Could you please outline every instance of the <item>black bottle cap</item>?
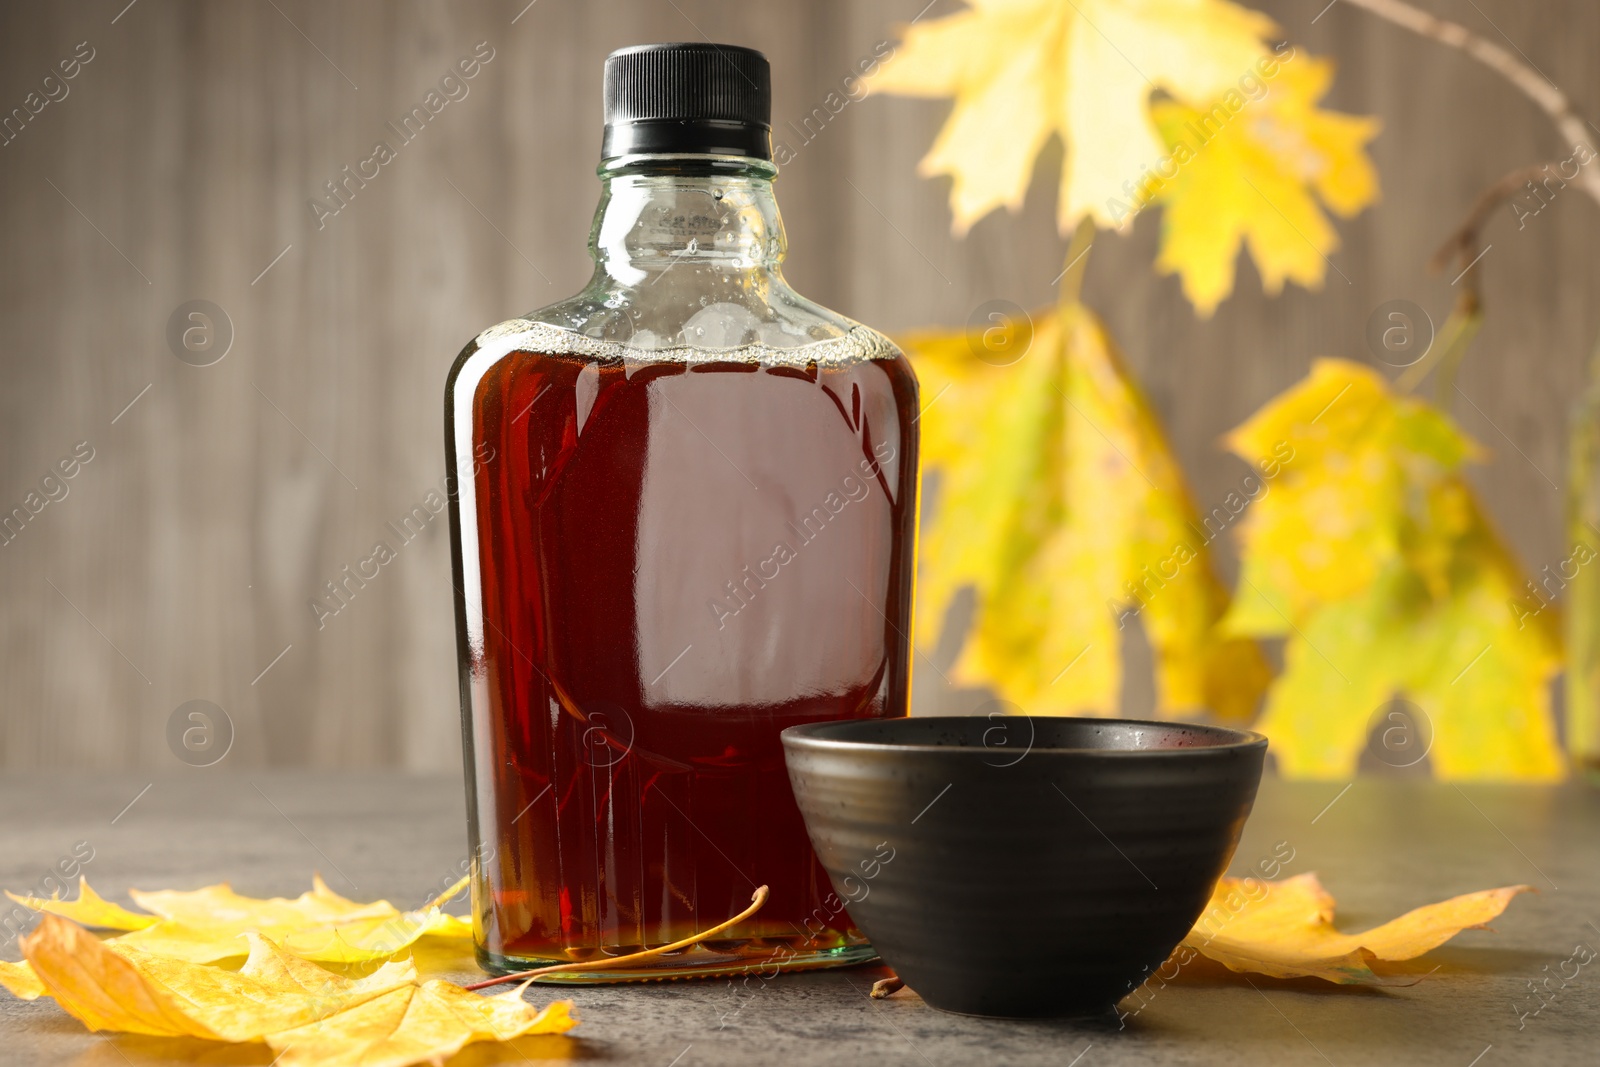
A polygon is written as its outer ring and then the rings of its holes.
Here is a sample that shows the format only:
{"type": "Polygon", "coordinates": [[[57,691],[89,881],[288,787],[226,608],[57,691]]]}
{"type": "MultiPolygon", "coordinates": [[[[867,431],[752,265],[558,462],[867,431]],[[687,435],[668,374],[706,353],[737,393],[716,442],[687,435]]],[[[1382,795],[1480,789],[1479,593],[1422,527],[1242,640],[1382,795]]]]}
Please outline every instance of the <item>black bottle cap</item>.
{"type": "Polygon", "coordinates": [[[770,127],[771,105],[770,66],[763,53],[745,47],[707,43],[658,43],[618,49],[606,58],[604,70],[605,127],[601,154],[603,159],[646,153],[697,154],[772,158],[770,127]]]}

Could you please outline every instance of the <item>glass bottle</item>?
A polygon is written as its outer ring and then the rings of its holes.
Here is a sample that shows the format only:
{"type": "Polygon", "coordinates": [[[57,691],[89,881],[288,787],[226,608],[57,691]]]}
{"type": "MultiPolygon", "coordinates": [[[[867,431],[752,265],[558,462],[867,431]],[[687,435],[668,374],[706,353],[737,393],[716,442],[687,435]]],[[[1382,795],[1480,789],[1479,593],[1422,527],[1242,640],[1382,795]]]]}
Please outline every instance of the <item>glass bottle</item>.
{"type": "Polygon", "coordinates": [[[798,722],[907,714],[917,488],[917,381],[907,361],[884,336],[798,296],[781,276],[786,239],[772,190],[768,64],[758,51],[693,43],[626,48],[608,58],[601,198],[589,239],[595,273],[579,295],[485,330],[460,353],[446,384],[446,436],[478,960],[493,972],[622,954],[684,938],[743,911],[759,883],[772,890],[763,911],[718,939],[605,980],[837,965],[872,957],[812,852],[783,764],[779,731],[798,722]]]}

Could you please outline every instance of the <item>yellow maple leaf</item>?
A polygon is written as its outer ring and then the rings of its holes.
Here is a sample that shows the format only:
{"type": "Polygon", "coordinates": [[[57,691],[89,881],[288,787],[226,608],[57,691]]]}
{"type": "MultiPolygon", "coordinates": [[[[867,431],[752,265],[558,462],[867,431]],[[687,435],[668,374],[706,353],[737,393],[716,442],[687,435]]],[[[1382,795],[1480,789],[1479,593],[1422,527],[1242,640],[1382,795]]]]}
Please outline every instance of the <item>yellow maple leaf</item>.
{"type": "Polygon", "coordinates": [[[1206,535],[1160,427],[1096,317],[1077,304],[1027,322],[1008,323],[989,342],[994,349],[1025,354],[1005,367],[983,361],[966,333],[929,332],[900,339],[916,364],[927,406],[921,420],[923,465],[937,483],[921,553],[916,625],[924,643],[935,642],[954,596],[970,585],[979,597],[973,628],[954,670],[955,680],[988,684],[1032,714],[1116,714],[1120,703],[1122,630],[1141,623],[1155,652],[1158,712],[1167,716],[1210,709],[1233,718],[1251,715],[1268,674],[1254,641],[1219,637],[1212,628],[1226,607],[1226,594],[1211,570],[1206,535]]]}
{"type": "Polygon", "coordinates": [[[26,959],[42,988],[65,1010],[93,1030],[110,1030],[159,1036],[187,1036],[235,1042],[257,1040],[268,1033],[301,1026],[397,987],[415,983],[416,971],[409,963],[390,963],[365,978],[348,979],[284,953],[264,939],[249,934],[246,964],[237,972],[123,948],[116,951],[73,922],[47,913],[35,930],[20,941],[26,959]]]}
{"type": "MultiPolygon", "coordinates": [[[[135,893],[139,902],[165,916],[154,922],[103,900],[81,881],[80,899],[69,902],[16,897],[44,912],[37,928],[20,940],[24,962],[0,964],[0,985],[25,1001],[47,996],[93,1031],[110,1030],[170,1039],[268,1043],[284,1067],[403,1067],[424,1062],[437,1065],[474,1042],[507,1043],[532,1034],[551,1041],[578,1025],[567,1000],[536,1009],[522,1000],[531,979],[557,972],[600,971],[683,950],[750,919],[769,899],[769,887],[759,886],[745,910],[688,938],[627,955],[545,967],[461,987],[442,980],[421,980],[414,959],[391,960],[361,978],[325,968],[250,929],[269,926],[295,934],[332,929],[342,936],[386,917],[431,914],[467,886],[464,878],[416,913],[398,913],[384,901],[361,905],[336,895],[317,878],[313,890],[294,900],[243,898],[225,884],[189,892],[135,893]],[[190,932],[232,926],[249,953],[237,971],[188,958],[193,946],[179,943],[175,954],[162,954],[132,940],[169,922],[190,932]],[[98,921],[139,929],[104,942],[60,912],[75,912],[98,921]],[[477,989],[519,979],[523,984],[499,995],[479,996],[477,989]]],[[[462,919],[448,916],[432,927],[456,943],[472,929],[462,919]]],[[[539,1052],[570,1059],[572,1048],[547,1046],[539,1052]]],[[[512,1045],[509,1049],[528,1059],[526,1049],[512,1045]]]]}
{"type": "Polygon", "coordinates": [[[1258,973],[1279,978],[1313,977],[1340,984],[1377,984],[1384,981],[1369,965],[1375,961],[1406,961],[1422,955],[1466,929],[1480,928],[1503,912],[1513,897],[1533,887],[1518,885],[1474,892],[1418,908],[1361,934],[1343,934],[1333,925],[1335,901],[1312,873],[1275,881],[1223,878],[1214,890],[1204,915],[1183,942],[1183,947],[1218,961],[1234,971],[1258,973]]]}
{"type": "Polygon", "coordinates": [[[1271,440],[1290,440],[1296,452],[1269,495],[1258,501],[1241,524],[1242,556],[1239,590],[1222,627],[1229,633],[1286,637],[1285,670],[1273,683],[1258,728],[1270,736],[1280,771],[1290,776],[1333,778],[1354,774],[1374,719],[1397,694],[1414,703],[1420,742],[1438,778],[1558,779],[1565,771],[1549,704],[1548,681],[1560,662],[1555,613],[1518,607],[1526,580],[1458,470],[1477,450],[1445,414],[1418,400],[1394,395],[1380,374],[1356,363],[1320,359],[1308,379],[1274,400],[1228,437],[1230,448],[1249,455],[1271,440]]]}
{"type": "Polygon", "coordinates": [[[1378,199],[1377,174],[1363,147],[1379,130],[1378,120],[1317,109],[1316,104],[1326,93],[1334,76],[1332,61],[1292,53],[1271,59],[1273,75],[1252,80],[1250,97],[1237,92],[1200,109],[1172,99],[1155,103],[1154,114],[1168,149],[1159,169],[1139,191],[1134,207],[1152,198],[1165,205],[1158,269],[1181,276],[1184,293],[1205,318],[1233,291],[1236,261],[1241,245],[1246,243],[1268,293],[1276,295],[1288,279],[1308,288],[1320,288],[1339,241],[1317,200],[1342,217],[1352,216],[1378,199]]]}
{"type": "Polygon", "coordinates": [[[1149,110],[1151,94],[1158,90],[1194,107],[1206,106],[1248,74],[1265,50],[1262,39],[1276,29],[1268,17],[1224,0],[973,0],[968,10],[906,27],[899,50],[867,82],[870,91],[955,99],[953,112],[921,166],[922,174],[952,176],[951,204],[957,233],[996,207],[1020,208],[1036,155],[1053,134],[1066,145],[1058,212],[1063,233],[1088,214],[1103,226],[1115,226],[1112,202],[1129,194],[1124,188],[1166,152],[1149,110]]]}
{"type": "Polygon", "coordinates": [[[1247,244],[1269,293],[1278,293],[1287,279],[1312,288],[1320,286],[1339,241],[1320,204],[1342,216],[1352,216],[1378,199],[1377,175],[1363,147],[1378,132],[1377,120],[1318,109],[1332,79],[1333,64],[1281,45],[1269,52],[1264,39],[1278,32],[1271,19],[1223,0],[975,0],[967,11],[906,27],[900,49],[866,82],[870,91],[955,100],[952,113],[920,167],[922,175],[950,175],[953,227],[959,235],[995,207],[1021,208],[1037,156],[1053,135],[1065,144],[1057,217],[1064,233],[1087,215],[1102,227],[1122,227],[1143,207],[1158,200],[1165,208],[1158,268],[1181,276],[1185,294],[1204,317],[1232,292],[1240,244],[1247,244]]]}
{"type": "Polygon", "coordinates": [[[326,1067],[349,1064],[353,1067],[400,1067],[420,1063],[441,1063],[471,1041],[507,1042],[529,1034],[562,1034],[577,1024],[568,1001],[556,1001],[537,1011],[523,1001],[520,988],[492,996],[481,996],[444,981],[434,980],[393,990],[318,1022],[266,1035],[267,1045],[280,1054],[273,1062],[282,1067],[326,1067]]]}
{"type": "MultiPolygon", "coordinates": [[[[576,1026],[569,1002],[557,1001],[539,1010],[523,1001],[521,989],[486,998],[440,980],[420,981],[410,962],[389,962],[367,977],[351,979],[290,954],[255,934],[246,935],[250,953],[239,971],[110,946],[69,920],[47,913],[36,930],[21,941],[33,984],[18,993],[47,994],[90,1029],[235,1042],[265,1041],[279,1055],[275,1061],[295,1067],[398,1067],[421,1062],[439,1062],[472,1041],[506,1041],[526,1034],[561,1034],[576,1026]]],[[[0,980],[11,986],[16,973],[0,970],[0,980]]]]}
{"type": "MultiPolygon", "coordinates": [[[[425,937],[471,938],[471,923],[442,912],[435,902],[415,911],[402,912],[383,899],[366,905],[351,901],[332,891],[317,875],[311,890],[294,899],[244,897],[224,883],[190,891],[129,892],[134,901],[153,914],[141,915],[104,900],[80,876],[80,894],[75,902],[10,895],[13,900],[39,911],[65,917],[90,927],[129,931],[107,942],[117,949],[132,949],[197,963],[208,963],[247,955],[246,933],[265,936],[302,958],[329,963],[354,964],[391,958],[425,937]]],[[[438,898],[446,901],[464,885],[464,880],[438,898]]]]}
{"type": "Polygon", "coordinates": [[[47,994],[47,990],[34,973],[31,966],[26,962],[0,961],[0,985],[20,999],[28,1001],[34,1000],[47,994]]]}
{"type": "Polygon", "coordinates": [[[145,928],[159,921],[158,916],[137,914],[102,898],[89,885],[85,877],[79,876],[79,897],[73,901],[61,901],[58,893],[49,898],[23,897],[8,891],[6,895],[15,902],[36,911],[61,915],[87,927],[130,931],[145,928]]]}

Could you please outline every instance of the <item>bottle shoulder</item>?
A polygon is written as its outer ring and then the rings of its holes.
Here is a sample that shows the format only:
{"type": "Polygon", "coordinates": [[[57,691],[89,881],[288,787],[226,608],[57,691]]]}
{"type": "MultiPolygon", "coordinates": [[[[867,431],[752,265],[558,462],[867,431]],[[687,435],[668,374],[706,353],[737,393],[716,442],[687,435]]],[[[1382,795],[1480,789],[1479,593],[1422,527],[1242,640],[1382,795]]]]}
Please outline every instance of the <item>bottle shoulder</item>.
{"type": "Polygon", "coordinates": [[[747,363],[764,366],[839,366],[870,361],[903,359],[901,351],[891,339],[867,326],[846,320],[847,325],[837,334],[790,344],[785,337],[776,345],[760,334],[730,346],[705,347],[692,344],[640,344],[633,340],[620,341],[575,330],[539,317],[521,317],[500,322],[476,335],[462,355],[492,352],[491,359],[515,353],[534,353],[581,361],[633,365],[653,363],[747,363]]]}
{"type": "Polygon", "coordinates": [[[694,311],[665,318],[658,311],[613,293],[599,299],[589,291],[488,327],[469,342],[452,372],[452,380],[469,357],[480,363],[518,353],[536,353],[587,362],[617,362],[629,365],[652,363],[745,363],[768,366],[839,366],[862,362],[904,360],[900,348],[883,333],[786,290],[765,294],[765,299],[740,301],[703,296],[693,302],[694,311]]]}
{"type": "MultiPolygon", "coordinates": [[[[447,433],[463,433],[476,423],[481,408],[512,404],[518,409],[529,407],[553,387],[562,396],[568,389],[583,411],[603,382],[648,383],[689,373],[689,382],[703,377],[707,389],[727,380],[726,371],[750,371],[810,383],[853,419],[864,406],[916,411],[920,390],[914,368],[898,346],[881,332],[840,316],[841,330],[815,340],[776,346],[758,338],[726,349],[683,345],[651,347],[617,341],[570,328],[557,316],[538,311],[490,326],[466,345],[450,371],[445,392],[447,433]]],[[[784,394],[800,400],[805,390],[784,394]]]]}

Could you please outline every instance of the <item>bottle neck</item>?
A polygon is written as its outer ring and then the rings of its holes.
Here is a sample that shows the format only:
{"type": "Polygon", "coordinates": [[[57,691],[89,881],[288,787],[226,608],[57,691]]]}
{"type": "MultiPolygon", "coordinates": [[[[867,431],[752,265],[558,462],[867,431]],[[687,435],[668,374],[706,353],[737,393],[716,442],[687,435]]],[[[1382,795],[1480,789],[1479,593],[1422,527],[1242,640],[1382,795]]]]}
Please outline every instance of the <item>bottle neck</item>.
{"type": "Polygon", "coordinates": [[[527,318],[604,343],[618,344],[636,352],[675,349],[731,353],[739,349],[754,360],[770,349],[795,349],[844,337],[860,325],[797,294],[781,275],[787,242],[771,185],[778,169],[768,161],[744,156],[672,155],[651,154],[603,160],[599,173],[604,187],[589,238],[595,269],[588,285],[574,297],[528,312],[527,318]]]}
{"type": "Polygon", "coordinates": [[[591,231],[590,251],[597,268],[591,287],[634,290],[635,300],[647,289],[665,303],[685,298],[746,301],[767,296],[773,287],[786,288],[779,269],[786,251],[785,233],[771,185],[777,169],[769,162],[746,157],[658,156],[628,156],[604,161],[599,170],[604,187],[591,231]]]}

